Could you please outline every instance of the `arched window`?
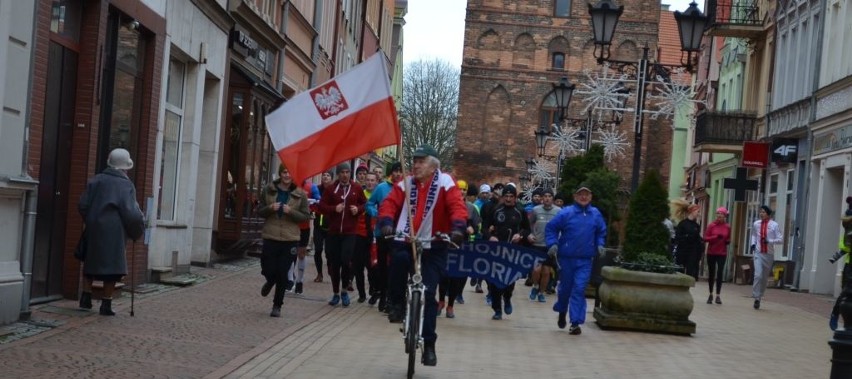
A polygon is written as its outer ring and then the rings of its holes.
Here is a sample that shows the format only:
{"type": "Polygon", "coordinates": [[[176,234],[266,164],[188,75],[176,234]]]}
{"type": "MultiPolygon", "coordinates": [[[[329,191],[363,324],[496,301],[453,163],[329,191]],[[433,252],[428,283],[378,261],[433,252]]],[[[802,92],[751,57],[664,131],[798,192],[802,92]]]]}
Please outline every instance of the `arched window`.
{"type": "Polygon", "coordinates": [[[539,115],[539,127],[544,127],[549,128],[549,126],[557,122],[559,117],[558,110],[555,93],[551,90],[545,97],[542,102],[540,108],[539,115]]]}

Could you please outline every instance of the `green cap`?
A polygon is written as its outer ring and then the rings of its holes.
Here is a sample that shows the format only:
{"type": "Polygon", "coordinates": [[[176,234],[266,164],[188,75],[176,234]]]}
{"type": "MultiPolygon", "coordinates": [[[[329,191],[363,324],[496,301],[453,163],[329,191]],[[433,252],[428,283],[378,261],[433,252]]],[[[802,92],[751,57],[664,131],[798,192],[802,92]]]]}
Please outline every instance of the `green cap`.
{"type": "Polygon", "coordinates": [[[417,147],[413,155],[415,157],[421,157],[432,156],[437,158],[438,154],[436,150],[430,146],[425,144],[417,147]]]}

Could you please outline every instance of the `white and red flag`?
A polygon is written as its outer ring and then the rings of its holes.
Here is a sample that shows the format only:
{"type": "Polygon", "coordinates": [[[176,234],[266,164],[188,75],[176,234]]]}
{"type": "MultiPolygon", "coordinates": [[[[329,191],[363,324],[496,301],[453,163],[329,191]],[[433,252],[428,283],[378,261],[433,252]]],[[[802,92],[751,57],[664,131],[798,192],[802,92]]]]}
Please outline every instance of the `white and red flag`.
{"type": "Polygon", "coordinates": [[[281,161],[286,165],[295,183],[300,183],[305,179],[341,162],[382,147],[399,144],[401,136],[397,115],[390,89],[389,76],[382,54],[378,53],[365,61],[339,76],[314,88],[296,95],[265,118],[270,139],[281,161]]]}

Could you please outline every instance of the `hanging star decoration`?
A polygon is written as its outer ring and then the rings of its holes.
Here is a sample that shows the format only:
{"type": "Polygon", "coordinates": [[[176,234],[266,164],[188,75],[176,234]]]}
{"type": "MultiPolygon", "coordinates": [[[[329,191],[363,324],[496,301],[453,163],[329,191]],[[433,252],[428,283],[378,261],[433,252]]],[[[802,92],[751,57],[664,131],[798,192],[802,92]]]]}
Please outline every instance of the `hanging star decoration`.
{"type": "Polygon", "coordinates": [[[532,201],[532,193],[538,188],[540,188],[538,186],[531,182],[526,182],[521,184],[521,185],[523,193],[521,200],[527,203],[528,203],[532,201]]]}
{"type": "Polygon", "coordinates": [[[625,74],[620,74],[610,70],[609,64],[605,62],[601,72],[593,74],[588,70],[583,71],[589,81],[581,83],[581,88],[576,93],[583,96],[582,101],[586,104],[583,113],[586,114],[591,110],[597,112],[603,112],[608,110],[627,111],[623,106],[626,98],[630,96],[629,93],[620,92],[623,88],[623,83],[628,81],[628,76],[625,74]]]}
{"type": "Polygon", "coordinates": [[[613,158],[624,156],[626,148],[629,144],[626,137],[626,133],[618,129],[613,125],[608,129],[602,129],[597,131],[598,137],[597,139],[593,139],[592,142],[601,145],[604,150],[604,155],[607,162],[612,162],[613,158]]]}
{"type": "Polygon", "coordinates": [[[558,128],[549,139],[555,141],[559,152],[567,156],[573,153],[578,153],[582,151],[583,141],[581,138],[582,132],[579,128],[568,127],[566,128],[558,128]]]}
{"type": "MultiPolygon", "coordinates": [[[[686,85],[681,82],[675,81],[667,80],[658,75],[654,83],[658,89],[655,92],[648,95],[649,100],[653,101],[657,106],[657,110],[646,110],[651,119],[655,120],[662,116],[670,120],[678,110],[686,110],[690,118],[694,117],[695,104],[705,104],[704,100],[696,100],[696,84],[686,85]]],[[[684,68],[676,68],[669,77],[676,78],[684,76],[684,68]]]]}
{"type": "Polygon", "coordinates": [[[542,183],[542,182],[554,179],[554,177],[550,172],[554,172],[555,168],[550,162],[536,160],[533,166],[529,171],[529,172],[532,177],[532,182],[535,183],[542,183]]]}

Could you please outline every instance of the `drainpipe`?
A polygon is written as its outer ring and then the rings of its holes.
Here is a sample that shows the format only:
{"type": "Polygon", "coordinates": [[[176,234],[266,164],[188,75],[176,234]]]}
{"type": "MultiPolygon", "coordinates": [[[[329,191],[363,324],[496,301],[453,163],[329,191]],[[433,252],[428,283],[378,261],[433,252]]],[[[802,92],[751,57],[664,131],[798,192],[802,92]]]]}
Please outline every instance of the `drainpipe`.
{"type": "MultiPolygon", "coordinates": [[[[816,119],[816,115],[817,101],[816,94],[819,89],[819,80],[821,73],[821,57],[824,38],[824,23],[819,23],[818,41],[816,45],[815,66],[812,87],[812,93],[810,99],[810,112],[808,129],[807,134],[807,144],[808,154],[805,163],[804,172],[800,181],[805,180],[803,195],[803,200],[798,203],[803,206],[797,207],[797,222],[800,226],[800,232],[797,237],[793,286],[792,290],[798,291],[800,283],[805,251],[804,236],[807,236],[808,223],[804,220],[805,214],[804,210],[809,199],[810,186],[807,184],[811,169],[811,163],[813,155],[813,143],[814,137],[811,125],[816,119]]],[[[825,18],[826,4],[826,0],[821,0],[820,5],[820,14],[825,18]]]]}

